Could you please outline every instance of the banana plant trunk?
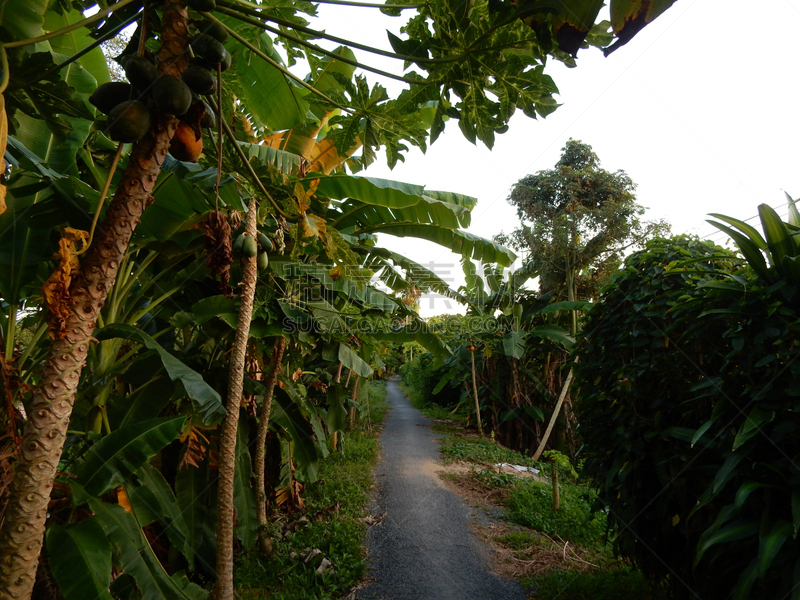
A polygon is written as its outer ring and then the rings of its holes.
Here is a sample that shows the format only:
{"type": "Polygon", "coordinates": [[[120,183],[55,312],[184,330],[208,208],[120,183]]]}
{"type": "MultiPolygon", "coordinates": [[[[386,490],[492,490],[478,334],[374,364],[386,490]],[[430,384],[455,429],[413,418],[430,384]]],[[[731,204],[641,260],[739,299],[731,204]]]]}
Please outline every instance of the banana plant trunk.
{"type": "Polygon", "coordinates": [[[349,412],[349,426],[351,430],[355,428],[356,416],[356,408],[355,403],[357,399],[359,391],[360,383],[362,378],[357,375],[354,387],[351,394],[351,404],[349,412]]]}
{"type": "MultiPolygon", "coordinates": [[[[226,414],[221,427],[219,447],[217,511],[217,526],[216,530],[217,546],[215,600],[234,600],[233,577],[234,481],[236,441],[242,396],[247,346],[251,323],[257,276],[257,262],[255,257],[244,257],[242,261],[243,273],[242,287],[235,339],[231,353],[226,414]]],[[[246,219],[245,234],[255,238],[257,233],[256,200],[251,198],[246,219]]]]}
{"type": "Polygon", "coordinates": [[[272,367],[265,383],[266,390],[261,409],[255,449],[254,472],[255,470],[257,502],[256,504],[259,529],[259,541],[263,551],[268,554],[272,552],[271,543],[266,536],[264,529],[267,523],[266,506],[267,497],[265,479],[265,450],[267,434],[275,385],[281,369],[283,355],[286,347],[286,338],[281,335],[275,347],[272,367]]]}
{"type": "MultiPolygon", "coordinates": [[[[152,191],[176,129],[177,119],[158,117],[150,131],[134,148],[103,221],[97,228],[94,242],[86,253],[80,269],[73,277],[70,288],[69,315],[64,333],[56,332],[37,387],[33,391],[23,438],[22,449],[15,466],[14,478],[0,534],[0,599],[27,599],[31,596],[42,546],[50,497],[80,379],[99,314],[113,285],[135,229],[145,208],[153,202],[152,191]]],[[[162,41],[159,60],[161,74],[180,74],[187,61],[188,27],[187,7],[178,0],[165,0],[161,31],[162,41]]]]}
{"type": "Polygon", "coordinates": [[[476,414],[476,419],[478,428],[479,436],[483,438],[483,430],[480,411],[478,392],[474,351],[474,350],[470,350],[471,354],[471,367],[473,386],[476,414]]]}

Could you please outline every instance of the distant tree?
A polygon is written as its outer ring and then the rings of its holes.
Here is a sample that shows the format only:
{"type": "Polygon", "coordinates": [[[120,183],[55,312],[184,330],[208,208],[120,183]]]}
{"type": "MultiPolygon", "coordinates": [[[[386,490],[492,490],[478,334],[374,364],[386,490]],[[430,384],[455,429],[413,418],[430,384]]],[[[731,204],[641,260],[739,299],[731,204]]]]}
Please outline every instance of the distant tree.
{"type": "Polygon", "coordinates": [[[555,301],[591,298],[605,279],[614,271],[626,249],[637,246],[650,237],[668,231],[669,227],[664,221],[644,222],[639,219],[645,209],[637,203],[634,193],[636,185],[624,171],[609,172],[601,168],[599,159],[588,144],[570,139],[562,150],[562,155],[555,168],[524,177],[515,184],[508,199],[517,210],[522,225],[510,233],[497,235],[495,239],[519,251],[526,261],[525,268],[539,277],[541,293],[552,293],[555,301]]]}

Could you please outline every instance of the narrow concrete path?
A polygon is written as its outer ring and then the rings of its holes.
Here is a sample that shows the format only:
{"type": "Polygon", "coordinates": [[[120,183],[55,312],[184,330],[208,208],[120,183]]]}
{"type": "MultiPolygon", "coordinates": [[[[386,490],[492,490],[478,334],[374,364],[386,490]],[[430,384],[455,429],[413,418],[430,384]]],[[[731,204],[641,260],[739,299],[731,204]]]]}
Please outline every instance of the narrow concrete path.
{"type": "Polygon", "coordinates": [[[370,600],[525,600],[525,594],[519,585],[492,574],[485,548],[472,534],[469,527],[470,509],[463,500],[445,487],[436,473],[440,456],[437,443],[426,418],[410,405],[400,391],[396,382],[388,382],[388,401],[392,407],[386,417],[385,428],[381,435],[382,459],[376,471],[378,488],[373,509],[374,514],[387,513],[382,523],[371,528],[367,537],[369,552],[369,571],[367,576],[375,581],[357,593],[359,599],[370,600]]]}

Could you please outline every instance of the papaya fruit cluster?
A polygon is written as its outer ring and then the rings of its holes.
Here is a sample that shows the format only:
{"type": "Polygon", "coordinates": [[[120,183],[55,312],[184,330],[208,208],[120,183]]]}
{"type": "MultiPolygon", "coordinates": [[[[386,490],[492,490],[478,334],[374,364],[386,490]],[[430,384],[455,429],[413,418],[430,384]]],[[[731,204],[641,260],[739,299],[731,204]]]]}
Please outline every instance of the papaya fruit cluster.
{"type": "Polygon", "coordinates": [[[274,245],[268,236],[259,230],[255,238],[244,233],[240,234],[236,239],[233,245],[233,252],[234,256],[245,257],[257,257],[257,262],[258,270],[263,271],[268,267],[269,261],[268,253],[274,249],[274,245]]]}
{"type": "MultiPolygon", "coordinates": [[[[126,56],[119,59],[128,81],[106,83],[99,86],[88,101],[107,117],[106,134],[114,141],[128,143],[139,141],[150,129],[154,112],[179,118],[179,123],[169,151],[178,160],[196,162],[203,150],[202,129],[215,127],[216,119],[213,108],[201,97],[216,91],[218,83],[214,72],[227,70],[231,64],[231,56],[224,45],[229,33],[218,23],[205,20],[196,20],[191,23],[196,32],[189,42],[193,58],[180,77],[173,75],[160,75],[153,56],[126,56]]],[[[196,10],[208,10],[204,7],[214,0],[204,0],[196,10]]]]}

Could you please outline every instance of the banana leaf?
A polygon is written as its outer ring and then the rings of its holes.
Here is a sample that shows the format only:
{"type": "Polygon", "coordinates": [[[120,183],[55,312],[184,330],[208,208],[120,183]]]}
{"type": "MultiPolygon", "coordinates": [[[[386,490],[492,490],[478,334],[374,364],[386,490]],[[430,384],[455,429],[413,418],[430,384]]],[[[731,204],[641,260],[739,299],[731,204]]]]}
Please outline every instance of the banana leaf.
{"type": "Polygon", "coordinates": [[[159,452],[168,444],[177,438],[186,420],[184,416],[151,419],[131,424],[121,429],[112,432],[91,447],[75,468],[74,472],[78,483],[82,485],[90,495],[99,496],[122,484],[126,480],[151,458],[159,452]]]}

